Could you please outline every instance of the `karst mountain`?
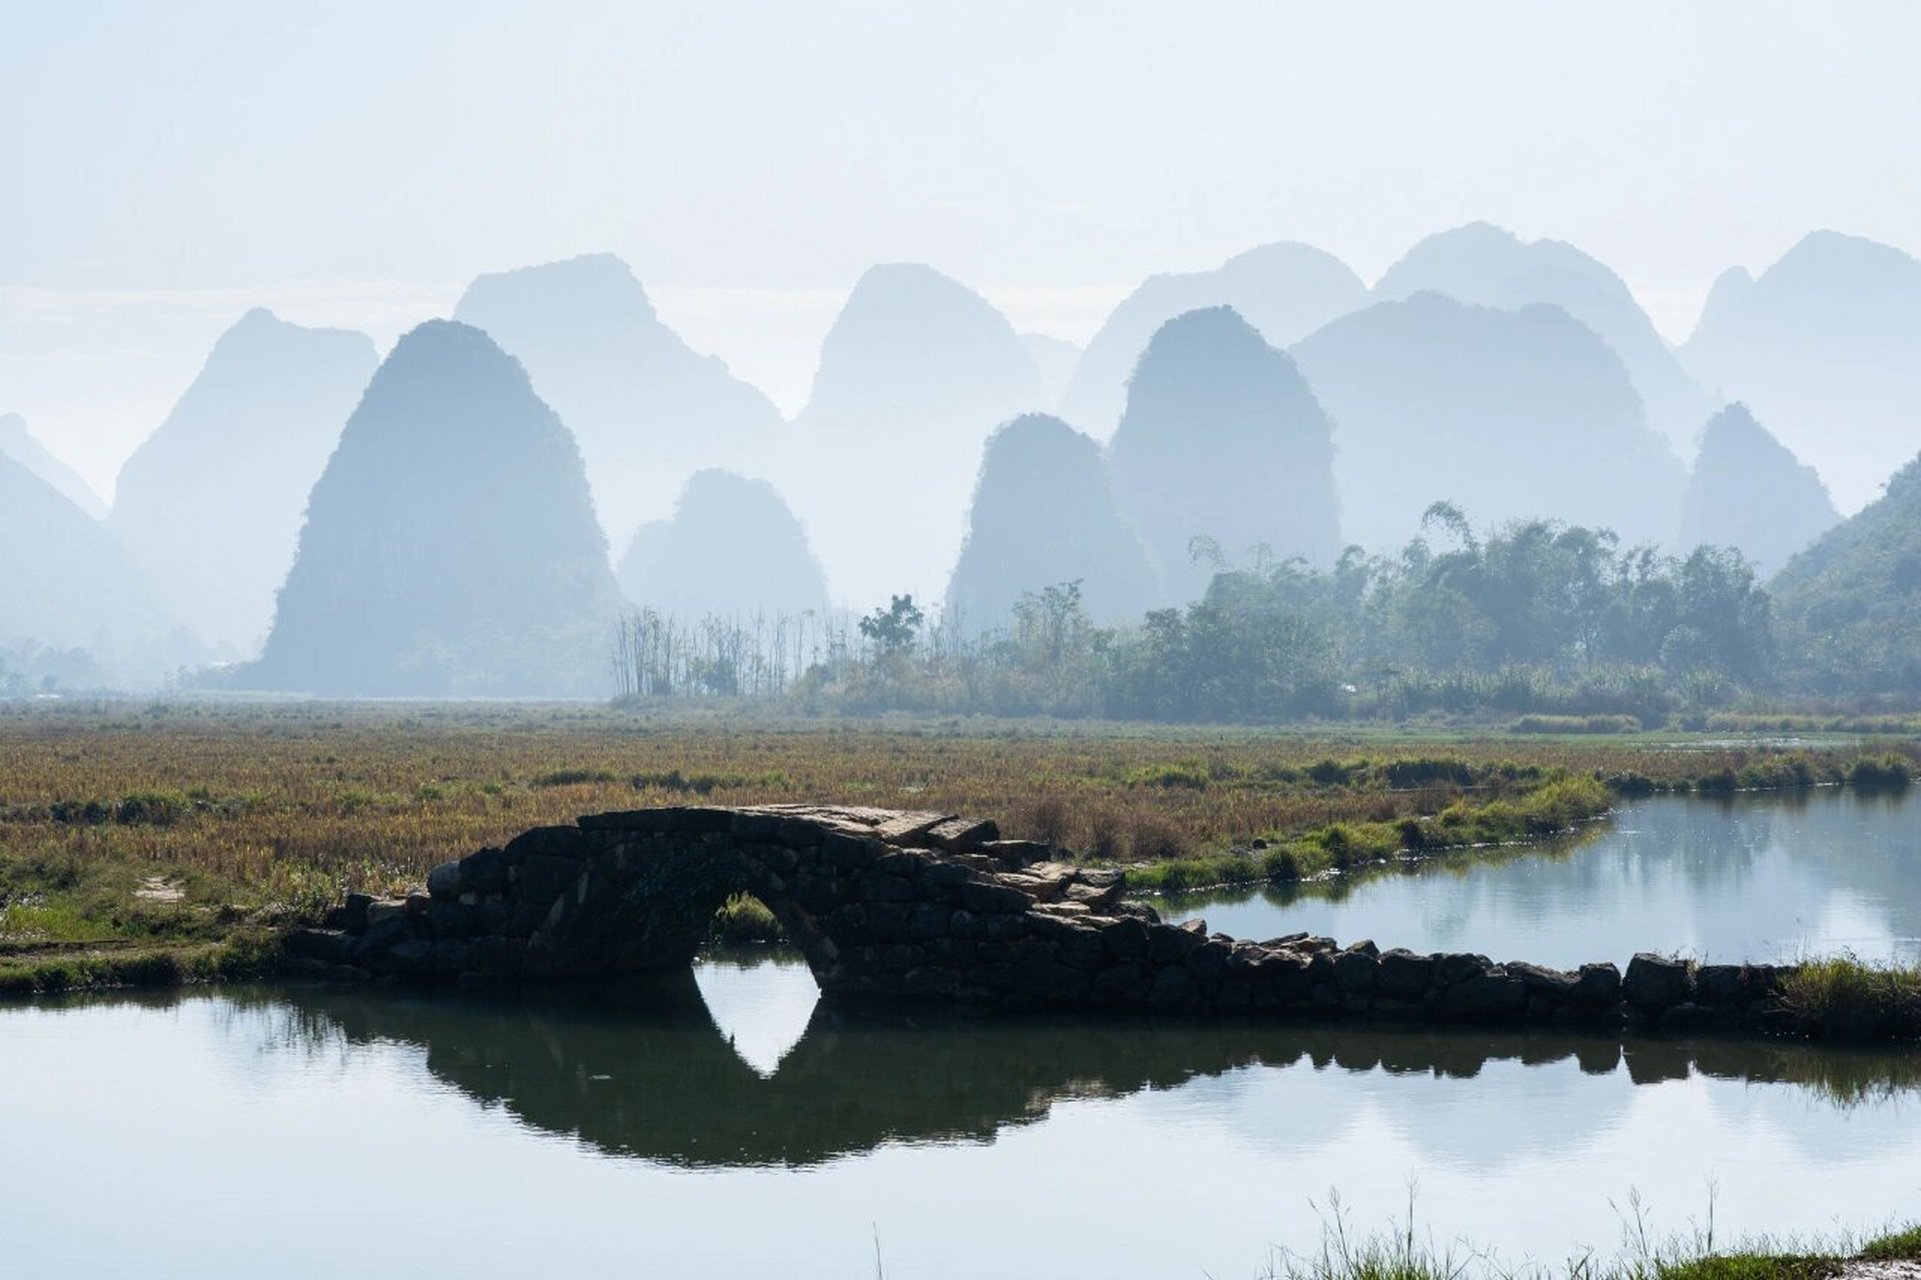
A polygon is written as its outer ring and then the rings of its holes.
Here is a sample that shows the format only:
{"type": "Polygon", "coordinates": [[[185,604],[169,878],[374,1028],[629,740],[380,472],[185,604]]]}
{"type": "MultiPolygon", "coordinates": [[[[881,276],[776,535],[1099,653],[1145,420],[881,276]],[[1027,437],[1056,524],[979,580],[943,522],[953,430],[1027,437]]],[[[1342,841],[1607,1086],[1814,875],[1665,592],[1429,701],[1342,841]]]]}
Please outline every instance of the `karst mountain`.
{"type": "Polygon", "coordinates": [[[1437,293],[1419,293],[1404,301],[1379,303],[1336,321],[1296,346],[1291,353],[1336,425],[1336,468],[1346,540],[1374,549],[1397,547],[1420,532],[1422,514],[1434,501],[1451,501],[1483,527],[1535,516],[1612,529],[1628,543],[1673,541],[1686,474],[1665,438],[1648,427],[1635,388],[1620,357],[1589,327],[1553,305],[1533,304],[1514,310],[1470,305],[1437,293]]]}
{"type": "Polygon", "coordinates": [[[1840,519],[1816,471],[1804,465],[1757,421],[1746,406],[1737,402],[1718,413],[1706,426],[1684,498],[1680,535],[1681,549],[1704,545],[1733,546],[1744,553],[1763,577],[1771,575],[1840,519]]]}
{"type": "Polygon", "coordinates": [[[535,394],[521,365],[478,328],[433,320],[404,335],[379,369],[313,491],[309,513],[264,654],[240,679],[251,687],[336,695],[425,696],[603,696],[617,594],[576,444],[560,418],[535,394]]]}
{"type": "Polygon", "coordinates": [[[988,443],[971,506],[967,537],[946,593],[947,614],[968,634],[1005,627],[1022,596],[1077,582],[1082,604],[1090,618],[1100,624],[1134,623],[1159,600],[1157,575],[1141,539],[1116,502],[1100,445],[1058,419],[1047,415],[1022,415],[999,429],[988,443]]]}
{"type": "Polygon", "coordinates": [[[120,473],[109,523],[128,554],[169,608],[202,638],[236,655],[255,653],[273,617],[274,597],[289,571],[308,498],[378,361],[373,341],[359,332],[302,327],[256,308],[220,337],[201,371],[158,429],[130,456],[120,473]]]}
{"type": "Polygon", "coordinates": [[[1070,423],[1104,441],[1113,431],[1126,404],[1127,383],[1154,334],[1167,322],[1187,312],[1220,306],[1230,306],[1272,346],[1284,348],[1339,316],[1363,306],[1367,300],[1366,286],[1348,266],[1332,255],[1308,245],[1282,241],[1249,250],[1208,271],[1157,275],[1149,278],[1120,303],[1091,340],[1060,403],[1060,413],[1070,423]]]}
{"type": "Polygon", "coordinates": [[[1342,544],[1330,422],[1313,390],[1287,354],[1271,346],[1231,307],[1214,307],[1181,315],[1156,331],[1130,381],[1125,412],[1109,446],[1114,490],[1122,511],[1140,532],[1161,575],[1164,600],[1184,604],[1201,596],[1214,569],[1196,540],[1211,544],[1226,561],[1247,567],[1265,556],[1280,560],[1299,557],[1322,567],[1332,563],[1342,544]]]}
{"type": "Polygon", "coordinates": [[[1382,276],[1373,290],[1379,300],[1401,300],[1423,291],[1442,293],[1464,303],[1514,310],[1534,302],[1555,305],[1593,330],[1620,358],[1641,398],[1649,424],[1665,435],[1678,450],[1692,450],[1700,425],[1716,407],[1715,399],[1688,372],[1621,279],[1607,266],[1568,243],[1545,239],[1528,242],[1490,223],[1473,223],[1424,238],[1382,276]]]}
{"type": "Polygon", "coordinates": [[[556,411],[576,436],[601,520],[613,545],[622,546],[641,521],[666,517],[688,477],[703,467],[752,465],[761,460],[784,425],[778,410],[762,392],[732,375],[721,359],[696,352],[659,318],[643,286],[621,258],[598,254],[477,277],[462,296],[454,318],[482,329],[525,366],[536,393],[556,411]]]}
{"type": "Polygon", "coordinates": [[[1857,237],[1822,230],[1808,235],[1756,278],[1740,267],[1724,273],[1712,289],[1697,327],[1681,353],[1697,376],[1726,396],[1746,402],[1782,443],[1817,467],[1843,513],[1858,510],[1877,495],[1884,480],[1912,457],[1921,434],[1921,262],[1901,250],[1857,237]]]}
{"type": "Polygon", "coordinates": [[[646,523],[637,530],[620,561],[618,579],[623,594],[631,603],[691,623],[710,616],[747,624],[759,619],[768,624],[809,614],[823,619],[829,606],[825,578],[811,551],[805,531],[771,483],[716,469],[697,472],[688,482],[670,519],[646,523]]]}
{"type": "Polygon", "coordinates": [[[922,264],[876,265],[860,278],[824,341],[812,394],[790,432],[779,479],[814,541],[836,603],[864,610],[904,592],[937,599],[960,548],[969,493],[986,439],[1000,424],[1043,403],[1042,380],[1027,346],[1002,314],[974,291],[922,264]]]}

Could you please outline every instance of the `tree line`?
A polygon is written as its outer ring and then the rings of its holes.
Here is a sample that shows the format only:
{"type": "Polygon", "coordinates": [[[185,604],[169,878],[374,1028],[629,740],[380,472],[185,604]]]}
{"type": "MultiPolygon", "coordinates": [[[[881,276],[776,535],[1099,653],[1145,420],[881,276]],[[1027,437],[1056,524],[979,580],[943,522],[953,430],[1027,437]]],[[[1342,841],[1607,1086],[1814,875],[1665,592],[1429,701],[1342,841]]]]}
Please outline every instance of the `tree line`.
{"type": "Polygon", "coordinates": [[[644,610],[622,621],[615,677],[623,696],[716,695],[783,699],[806,711],[968,713],[1226,722],[1494,711],[1659,716],[1683,706],[1714,706],[1774,685],[1777,646],[1770,598],[1738,550],[1706,546],[1678,556],[1645,546],[1625,547],[1608,531],[1533,519],[1478,533],[1459,509],[1441,502],[1426,511],[1421,534],[1393,554],[1371,555],[1351,547],[1327,570],[1255,550],[1247,564],[1232,564],[1218,546],[1197,538],[1188,550],[1212,575],[1200,600],[1148,613],[1135,625],[1102,628],[1089,620],[1077,583],[1056,584],[1023,596],[1003,625],[973,633],[904,596],[864,617],[708,618],[687,626],[644,610]]]}

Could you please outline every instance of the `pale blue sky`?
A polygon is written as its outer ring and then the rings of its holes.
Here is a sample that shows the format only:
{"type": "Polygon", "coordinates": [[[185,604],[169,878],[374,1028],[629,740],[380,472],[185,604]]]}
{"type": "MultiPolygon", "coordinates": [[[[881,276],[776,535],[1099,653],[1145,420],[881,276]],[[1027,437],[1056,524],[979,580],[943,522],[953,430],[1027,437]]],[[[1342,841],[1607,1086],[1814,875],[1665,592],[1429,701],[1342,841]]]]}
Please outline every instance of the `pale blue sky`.
{"type": "Polygon", "coordinates": [[[295,319],[357,324],[382,338],[443,306],[474,273],[605,248],[626,256],[684,329],[792,406],[837,296],[874,260],[923,259],[987,291],[1022,323],[1082,340],[1112,299],[1150,271],[1203,266],[1263,240],[1304,239],[1338,253],[1370,279],[1423,233],[1477,218],[1575,242],[1620,270],[1670,334],[1684,333],[1703,289],[1728,264],[1764,266],[1808,229],[1825,225],[1921,250],[1921,6],[1904,3],[1123,3],[805,4],[204,3],[71,5],[0,0],[0,174],[0,411],[18,410],[95,481],[103,481],[186,383],[210,339],[250,301],[268,301],[295,319]]]}

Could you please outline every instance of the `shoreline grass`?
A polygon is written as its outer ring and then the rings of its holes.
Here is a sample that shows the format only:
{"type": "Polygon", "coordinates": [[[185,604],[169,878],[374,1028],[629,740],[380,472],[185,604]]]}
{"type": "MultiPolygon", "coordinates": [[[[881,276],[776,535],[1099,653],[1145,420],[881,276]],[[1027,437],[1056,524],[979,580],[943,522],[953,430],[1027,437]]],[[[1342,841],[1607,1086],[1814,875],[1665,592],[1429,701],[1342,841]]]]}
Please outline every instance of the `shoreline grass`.
{"type": "Polygon", "coordinates": [[[1716,1238],[1712,1195],[1706,1220],[1688,1235],[1658,1240],[1650,1233],[1639,1197],[1630,1195],[1623,1219],[1623,1250],[1612,1258],[1584,1252],[1557,1263],[1503,1261],[1495,1251],[1454,1240],[1442,1245],[1416,1228],[1411,1204],[1406,1221],[1365,1236],[1351,1235],[1338,1197],[1333,1198],[1331,1221],[1324,1222],[1319,1248],[1310,1253],[1279,1252],[1260,1275],[1260,1280],[1832,1280],[1873,1264],[1921,1262],[1921,1225],[1892,1228],[1866,1238],[1798,1241],[1761,1236],[1738,1240],[1728,1247],[1716,1238]]]}

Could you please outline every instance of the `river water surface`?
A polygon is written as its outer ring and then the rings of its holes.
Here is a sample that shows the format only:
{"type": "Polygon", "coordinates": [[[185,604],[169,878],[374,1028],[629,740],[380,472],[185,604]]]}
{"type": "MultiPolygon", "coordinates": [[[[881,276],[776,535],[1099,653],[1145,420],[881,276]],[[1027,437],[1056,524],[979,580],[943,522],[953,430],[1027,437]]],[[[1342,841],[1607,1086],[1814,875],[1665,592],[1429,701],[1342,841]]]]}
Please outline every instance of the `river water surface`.
{"type": "Polygon", "coordinates": [[[1793,795],[1739,795],[1721,799],[1663,797],[1635,802],[1567,848],[1524,850],[1491,859],[1435,859],[1350,881],[1174,897],[1159,904],[1170,920],[1203,915],[1212,929],[1256,940],[1304,930],[1346,943],[1367,939],[1420,952],[1467,951],[1564,967],[1591,961],[1625,962],[1637,950],[1686,952],[1709,962],[1777,961],[1846,951],[1874,961],[1921,962],[1921,802],[1904,795],[1825,788],[1793,795]]]}
{"type": "MultiPolygon", "coordinates": [[[[1657,1233],[1685,1230],[1713,1204],[1719,1234],[1868,1230],[1921,1207],[1921,1055],[1713,1041],[1632,1041],[1534,1034],[1083,1020],[857,1016],[818,1005],[805,967],[778,960],[704,962],[692,976],[650,988],[492,999],[317,987],[81,999],[0,1006],[0,1274],[15,1276],[420,1276],[1259,1277],[1282,1248],[1315,1249],[1339,1199],[1354,1231],[1383,1228],[1414,1206],[1419,1231],[1496,1247],[1504,1263],[1618,1251],[1636,1198],[1657,1233]]],[[[1561,857],[1373,880],[1346,898],[1244,903],[1266,933],[1301,929],[1562,960],[1679,943],[1716,956],[1844,942],[1868,954],[1912,947],[1920,902],[1912,807],[1826,795],[1798,805],[1640,805],[1599,840],[1561,857]]],[[[1239,927],[1216,903],[1209,920],[1239,927]]]]}

